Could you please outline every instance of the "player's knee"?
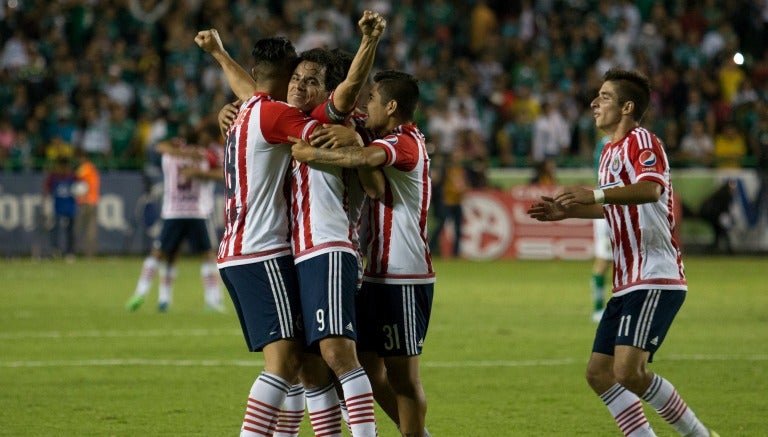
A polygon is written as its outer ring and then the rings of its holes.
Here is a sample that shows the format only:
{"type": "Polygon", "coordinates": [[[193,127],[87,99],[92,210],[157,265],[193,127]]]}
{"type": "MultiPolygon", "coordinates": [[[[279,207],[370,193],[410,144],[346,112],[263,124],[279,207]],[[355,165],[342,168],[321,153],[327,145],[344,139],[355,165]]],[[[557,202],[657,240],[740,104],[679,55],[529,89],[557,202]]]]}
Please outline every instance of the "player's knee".
{"type": "Polygon", "coordinates": [[[585,373],[585,377],[589,386],[599,393],[603,391],[606,386],[612,385],[613,375],[609,370],[598,368],[588,367],[585,373]]]}
{"type": "Polygon", "coordinates": [[[634,393],[641,393],[645,388],[647,378],[646,373],[643,368],[639,368],[635,366],[616,366],[614,372],[617,382],[634,393]]]}

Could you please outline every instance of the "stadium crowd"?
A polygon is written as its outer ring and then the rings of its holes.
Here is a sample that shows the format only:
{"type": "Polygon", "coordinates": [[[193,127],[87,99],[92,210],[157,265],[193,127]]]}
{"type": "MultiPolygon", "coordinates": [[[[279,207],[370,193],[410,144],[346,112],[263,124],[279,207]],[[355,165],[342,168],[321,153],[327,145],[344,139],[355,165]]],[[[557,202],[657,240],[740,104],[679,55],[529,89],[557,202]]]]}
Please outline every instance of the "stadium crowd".
{"type": "Polygon", "coordinates": [[[416,118],[436,153],[448,154],[458,146],[477,173],[490,166],[524,167],[552,157],[559,166],[589,166],[597,136],[589,103],[598,90],[603,72],[611,66],[640,69],[652,77],[653,97],[644,124],[661,136],[675,166],[730,167],[757,166],[768,169],[768,45],[768,1],[764,0],[647,0],[475,1],[351,0],[61,0],[6,0],[0,6],[0,99],[5,103],[0,118],[0,166],[6,171],[32,171],[82,148],[101,169],[137,169],[156,159],[155,144],[176,134],[182,126],[216,120],[217,111],[233,97],[218,67],[193,43],[197,30],[213,27],[220,29],[231,46],[226,48],[241,65],[248,65],[252,42],[264,36],[285,35],[301,50],[323,46],[355,51],[357,17],[364,8],[381,12],[391,23],[377,54],[375,69],[394,68],[410,72],[420,79],[422,102],[416,118]]]}

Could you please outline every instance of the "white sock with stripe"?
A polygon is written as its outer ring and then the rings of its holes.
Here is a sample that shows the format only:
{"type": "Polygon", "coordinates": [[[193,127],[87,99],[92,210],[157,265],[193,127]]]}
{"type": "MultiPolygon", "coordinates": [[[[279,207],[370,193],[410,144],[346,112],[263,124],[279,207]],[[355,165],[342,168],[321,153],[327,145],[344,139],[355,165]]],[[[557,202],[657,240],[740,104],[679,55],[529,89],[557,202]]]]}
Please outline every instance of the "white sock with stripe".
{"type": "Polygon", "coordinates": [[[166,303],[170,304],[172,302],[173,288],[177,274],[176,268],[167,264],[161,265],[159,270],[160,274],[159,294],[158,301],[162,303],[166,303]]]}
{"type": "Polygon", "coordinates": [[[617,383],[604,393],[599,396],[608,408],[625,437],[655,437],[655,433],[652,430],[643,412],[642,402],[639,397],[624,387],[617,383]]]}
{"type": "Polygon", "coordinates": [[[339,400],[339,403],[341,411],[342,418],[348,430],[351,432],[351,429],[349,421],[349,412],[346,405],[346,402],[342,399],[343,400],[339,400]]]}
{"type": "Polygon", "coordinates": [[[153,283],[158,270],[159,261],[153,257],[147,257],[143,263],[139,279],[136,286],[134,294],[138,296],[144,296],[147,294],[153,283]]]}
{"type": "Polygon", "coordinates": [[[707,429],[696,416],[694,412],[690,409],[671,383],[658,375],[654,375],[651,385],[641,397],[656,410],[663,419],[682,435],[693,437],[709,437],[709,432],[707,429]]]}
{"type": "Polygon", "coordinates": [[[273,436],[280,408],[284,401],[291,386],[289,382],[276,375],[262,371],[255,381],[250,390],[245,415],[241,429],[240,437],[273,436]]]}
{"type": "Polygon", "coordinates": [[[306,390],[306,399],[310,420],[315,436],[334,437],[342,437],[341,420],[341,412],[339,406],[339,399],[334,385],[330,384],[324,387],[306,390]]]}
{"type": "Polygon", "coordinates": [[[339,377],[349,415],[349,422],[353,437],[377,437],[377,432],[374,411],[374,401],[371,384],[363,368],[361,367],[345,374],[339,377]]]}
{"type": "Polygon", "coordinates": [[[222,306],[222,299],[220,287],[218,270],[215,263],[207,261],[201,264],[200,273],[204,287],[205,297],[205,303],[210,306],[216,308],[222,306]]]}
{"type": "Polygon", "coordinates": [[[300,384],[296,384],[291,387],[286,397],[282,408],[279,414],[278,420],[274,437],[298,437],[301,423],[304,417],[305,405],[305,392],[304,387],[300,384]]]}

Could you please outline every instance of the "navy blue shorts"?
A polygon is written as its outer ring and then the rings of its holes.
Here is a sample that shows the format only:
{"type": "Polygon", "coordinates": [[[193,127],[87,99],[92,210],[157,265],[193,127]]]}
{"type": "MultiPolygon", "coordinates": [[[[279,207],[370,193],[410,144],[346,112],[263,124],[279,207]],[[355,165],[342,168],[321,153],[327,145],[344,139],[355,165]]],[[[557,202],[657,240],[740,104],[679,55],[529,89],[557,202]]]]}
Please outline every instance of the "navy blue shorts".
{"type": "Polygon", "coordinates": [[[359,332],[358,349],[362,351],[374,351],[380,356],[412,356],[421,354],[429,323],[434,291],[434,284],[384,284],[365,282],[356,297],[359,332]]]}
{"type": "Polygon", "coordinates": [[[227,267],[220,269],[221,276],[235,307],[249,351],[261,351],[265,345],[281,339],[292,338],[303,339],[299,290],[292,256],[286,256],[261,262],[227,267]]]}
{"type": "Polygon", "coordinates": [[[608,355],[614,355],[614,349],[616,345],[624,345],[633,346],[650,352],[649,363],[662,343],[677,313],[685,300],[686,291],[682,290],[638,290],[619,297],[612,297],[608,302],[602,318],[597,329],[592,351],[608,355]]]}
{"type": "Polygon", "coordinates": [[[332,336],[344,336],[356,340],[357,332],[354,301],[358,278],[358,262],[356,256],[347,252],[339,251],[334,251],[309,258],[297,264],[296,268],[298,276],[306,340],[308,346],[324,338],[332,336]]]}
{"type": "Polygon", "coordinates": [[[207,219],[186,218],[188,219],[164,219],[159,237],[155,244],[164,254],[174,254],[178,251],[182,241],[187,240],[192,253],[200,253],[208,251],[212,249],[212,241],[214,232],[207,219]]]}

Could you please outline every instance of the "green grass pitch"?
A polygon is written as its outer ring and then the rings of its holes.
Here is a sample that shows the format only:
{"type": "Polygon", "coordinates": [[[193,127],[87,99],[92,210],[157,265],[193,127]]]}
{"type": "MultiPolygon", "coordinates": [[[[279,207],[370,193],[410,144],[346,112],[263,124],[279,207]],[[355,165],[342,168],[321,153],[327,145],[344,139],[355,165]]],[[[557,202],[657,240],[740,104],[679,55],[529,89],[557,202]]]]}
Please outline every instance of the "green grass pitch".
{"type": "MultiPolygon", "coordinates": [[[[2,260],[0,268],[0,436],[237,436],[248,391],[261,366],[261,355],[247,353],[231,303],[226,314],[204,313],[198,263],[194,258],[181,260],[173,307],[163,315],[156,311],[156,289],[138,312],[129,314],[123,306],[132,291],[141,266],[141,258],[106,258],[69,264],[59,261],[2,260]]],[[[434,436],[620,436],[606,408],[587,386],[583,376],[595,326],[590,320],[589,261],[501,261],[484,263],[438,260],[435,265],[438,277],[432,318],[422,360],[422,377],[428,400],[427,426],[434,436]]],[[[768,259],[761,257],[687,257],[688,298],[650,369],[668,378],[703,421],[724,436],[766,436],[765,400],[768,392],[768,286],[765,281],[768,259]]],[[[677,435],[651,411],[646,408],[651,424],[660,436],[677,435]]],[[[396,428],[377,410],[381,437],[397,436],[396,428]]],[[[301,435],[311,435],[306,418],[301,435]]]]}

